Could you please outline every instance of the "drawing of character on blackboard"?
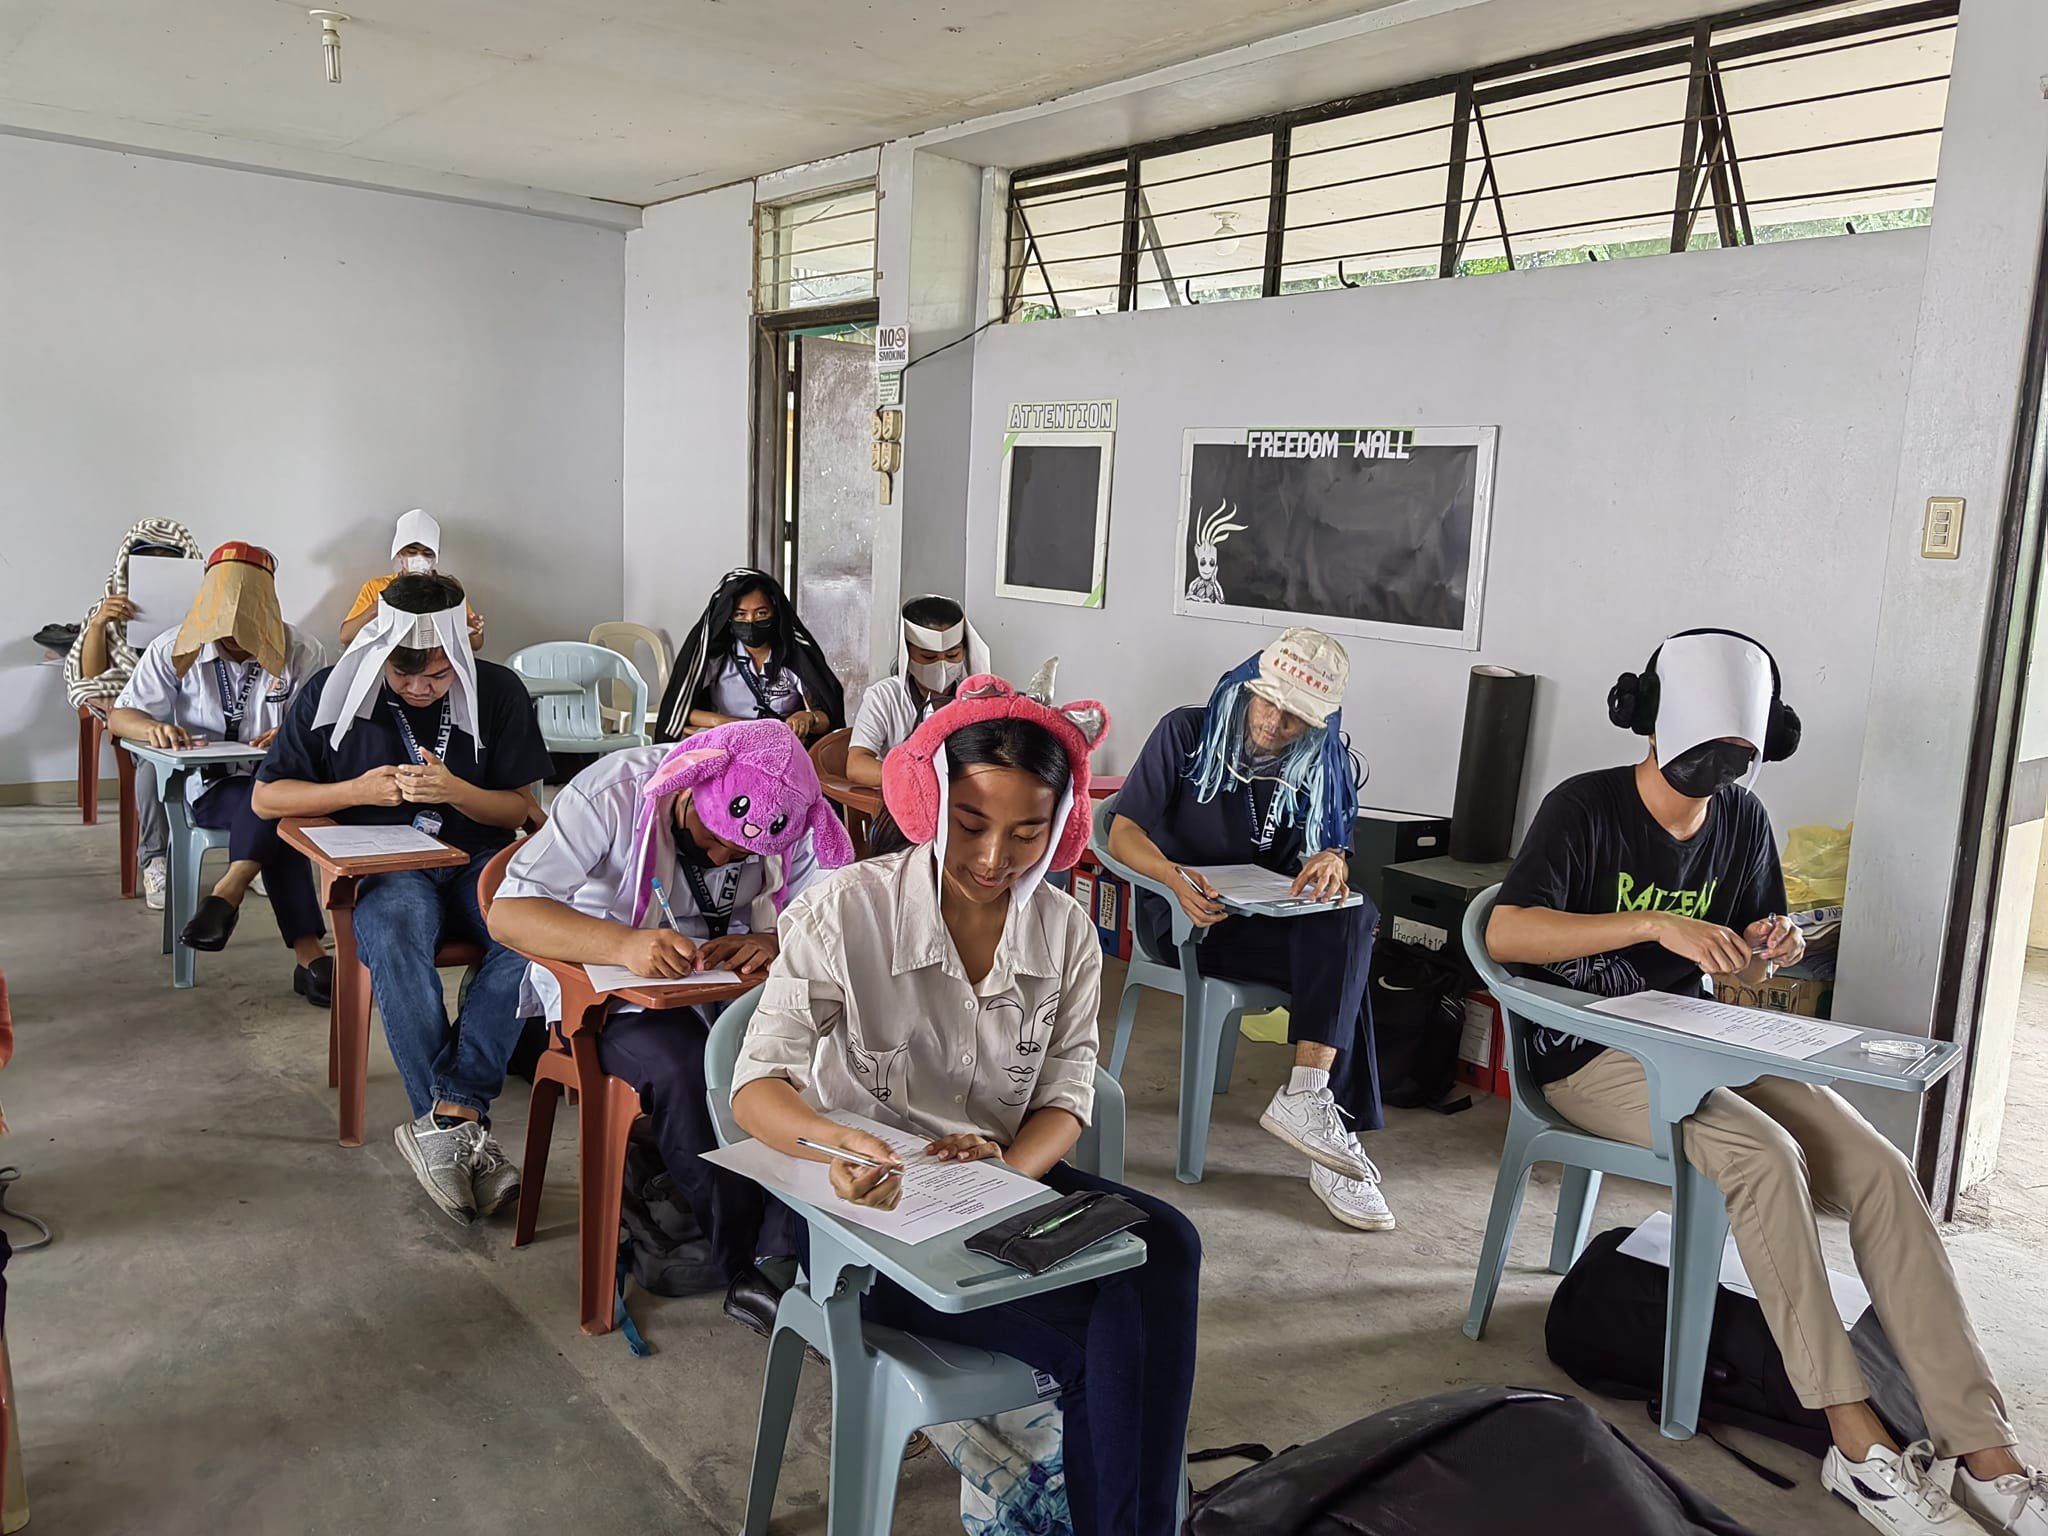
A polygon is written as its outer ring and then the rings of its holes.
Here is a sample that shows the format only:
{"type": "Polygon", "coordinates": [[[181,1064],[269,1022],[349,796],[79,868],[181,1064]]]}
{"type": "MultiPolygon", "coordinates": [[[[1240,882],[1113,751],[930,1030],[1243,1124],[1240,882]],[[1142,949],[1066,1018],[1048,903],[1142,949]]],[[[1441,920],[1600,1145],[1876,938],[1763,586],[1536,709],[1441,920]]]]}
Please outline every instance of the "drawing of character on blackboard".
{"type": "Polygon", "coordinates": [[[1190,584],[1186,595],[1188,602],[1220,606],[1227,600],[1218,579],[1219,547],[1233,531],[1248,531],[1248,525],[1234,521],[1237,509],[1229,503],[1220,503],[1216,511],[1201,513],[1197,524],[1195,554],[1198,575],[1190,584]]]}

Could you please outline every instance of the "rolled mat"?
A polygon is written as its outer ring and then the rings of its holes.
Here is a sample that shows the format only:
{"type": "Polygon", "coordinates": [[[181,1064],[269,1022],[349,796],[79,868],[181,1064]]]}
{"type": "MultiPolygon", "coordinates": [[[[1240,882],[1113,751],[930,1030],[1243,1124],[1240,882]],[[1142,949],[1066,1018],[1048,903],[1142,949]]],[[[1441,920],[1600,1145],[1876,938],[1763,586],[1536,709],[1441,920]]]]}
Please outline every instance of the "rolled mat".
{"type": "Polygon", "coordinates": [[[1536,677],[1503,667],[1482,664],[1471,671],[1449,841],[1450,858],[1480,864],[1509,858],[1525,760],[1536,677]]]}

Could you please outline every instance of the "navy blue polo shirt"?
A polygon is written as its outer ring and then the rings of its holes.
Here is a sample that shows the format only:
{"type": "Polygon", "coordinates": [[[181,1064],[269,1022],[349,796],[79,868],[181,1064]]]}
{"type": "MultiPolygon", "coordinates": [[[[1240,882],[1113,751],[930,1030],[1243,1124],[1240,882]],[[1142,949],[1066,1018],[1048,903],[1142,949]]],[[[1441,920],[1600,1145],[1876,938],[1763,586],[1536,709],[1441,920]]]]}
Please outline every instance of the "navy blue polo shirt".
{"type": "MultiPolygon", "coordinates": [[[[416,709],[406,706],[382,683],[369,716],[355,720],[338,748],[332,742],[332,727],[313,727],[321,695],[331,675],[331,666],[314,675],[301,689],[258,772],[259,781],[294,780],[330,784],[345,782],[378,767],[405,765],[411,761],[395,713],[402,710],[416,740],[431,750],[440,733],[441,704],[416,709]]],[[[476,663],[478,721],[486,743],[480,755],[472,736],[458,725],[453,731],[444,761],[451,773],[481,788],[497,791],[522,789],[543,779],[552,768],[530,696],[516,673],[481,658],[476,663]]],[[[438,811],[443,823],[436,835],[449,844],[473,854],[494,852],[513,840],[514,829],[480,825],[450,807],[407,802],[396,806],[355,806],[332,813],[337,823],[357,825],[406,825],[423,811],[438,811]]]]}

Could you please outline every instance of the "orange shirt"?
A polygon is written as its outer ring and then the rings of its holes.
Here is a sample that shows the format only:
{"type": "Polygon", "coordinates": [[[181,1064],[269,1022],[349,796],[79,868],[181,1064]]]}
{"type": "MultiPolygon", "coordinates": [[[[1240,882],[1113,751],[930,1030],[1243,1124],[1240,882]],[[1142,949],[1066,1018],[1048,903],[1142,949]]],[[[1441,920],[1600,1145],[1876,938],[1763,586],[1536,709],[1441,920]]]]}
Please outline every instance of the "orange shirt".
{"type": "MultiPolygon", "coordinates": [[[[346,616],[344,622],[351,622],[375,608],[384,590],[397,576],[392,573],[369,579],[360,588],[353,605],[346,616]]],[[[473,620],[476,615],[473,605],[466,604],[466,609],[473,620]]]]}

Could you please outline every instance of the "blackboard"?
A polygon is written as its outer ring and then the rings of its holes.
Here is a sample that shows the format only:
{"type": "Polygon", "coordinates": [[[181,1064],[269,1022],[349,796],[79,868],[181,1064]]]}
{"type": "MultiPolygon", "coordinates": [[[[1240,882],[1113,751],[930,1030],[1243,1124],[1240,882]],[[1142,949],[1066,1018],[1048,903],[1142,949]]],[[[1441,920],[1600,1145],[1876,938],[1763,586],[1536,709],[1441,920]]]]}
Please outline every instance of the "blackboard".
{"type": "Polygon", "coordinates": [[[1343,632],[1476,648],[1492,481],[1494,428],[1205,430],[1186,433],[1175,608],[1179,614],[1269,625],[1304,622],[1343,632]]]}
{"type": "Polygon", "coordinates": [[[996,589],[1000,595],[1094,607],[1102,606],[1107,540],[1108,497],[1112,432],[1032,432],[1012,434],[1004,459],[996,589]]]}

